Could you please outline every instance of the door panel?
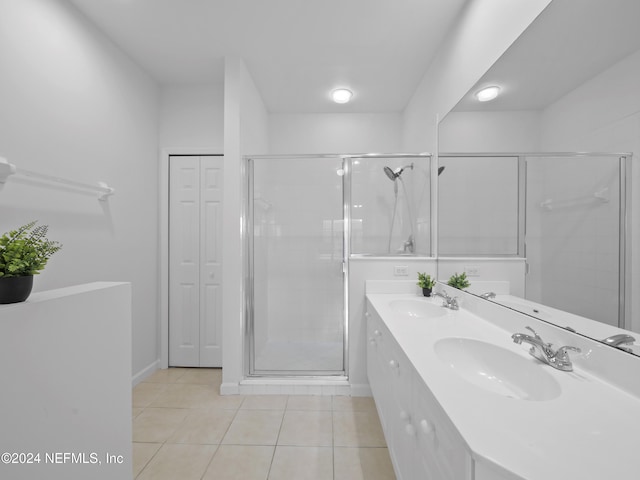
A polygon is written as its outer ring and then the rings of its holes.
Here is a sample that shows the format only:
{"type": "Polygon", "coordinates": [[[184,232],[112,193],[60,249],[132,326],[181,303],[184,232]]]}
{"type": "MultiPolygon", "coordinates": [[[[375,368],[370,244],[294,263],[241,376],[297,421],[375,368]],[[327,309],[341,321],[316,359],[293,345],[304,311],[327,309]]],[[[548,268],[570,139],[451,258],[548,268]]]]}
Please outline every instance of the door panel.
{"type": "Polygon", "coordinates": [[[288,158],[252,158],[248,165],[250,177],[252,206],[250,264],[253,297],[250,316],[249,351],[249,374],[254,375],[344,375],[345,304],[343,178],[344,168],[341,158],[286,157],[288,158]]]}
{"type": "Polygon", "coordinates": [[[201,187],[201,214],[200,219],[201,231],[200,254],[201,273],[200,282],[200,303],[201,307],[200,332],[200,366],[214,367],[222,365],[222,297],[221,293],[222,273],[222,241],[223,157],[209,157],[201,157],[200,171],[201,187]]]}
{"type": "Polygon", "coordinates": [[[199,232],[197,219],[199,218],[199,159],[195,157],[172,157],[170,161],[170,199],[169,212],[170,220],[169,243],[169,336],[170,340],[169,351],[169,361],[171,366],[199,366],[199,318],[198,306],[199,296],[198,287],[199,265],[199,232]]]}
{"type": "Polygon", "coordinates": [[[222,279],[221,245],[222,231],[222,174],[223,158],[215,156],[170,156],[169,235],[169,366],[221,367],[222,279]]]}

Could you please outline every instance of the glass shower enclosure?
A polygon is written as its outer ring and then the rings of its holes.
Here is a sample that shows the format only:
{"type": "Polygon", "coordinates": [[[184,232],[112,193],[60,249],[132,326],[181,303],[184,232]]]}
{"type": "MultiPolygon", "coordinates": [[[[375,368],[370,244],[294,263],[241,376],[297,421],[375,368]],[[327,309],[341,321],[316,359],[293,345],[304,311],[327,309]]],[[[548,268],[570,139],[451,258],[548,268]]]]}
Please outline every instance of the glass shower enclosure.
{"type": "Polygon", "coordinates": [[[361,255],[424,255],[430,252],[430,183],[431,154],[368,154],[350,155],[330,154],[326,155],[266,155],[245,157],[246,195],[244,233],[247,261],[245,284],[245,370],[249,377],[314,377],[346,378],[348,370],[348,289],[349,257],[361,255]]]}

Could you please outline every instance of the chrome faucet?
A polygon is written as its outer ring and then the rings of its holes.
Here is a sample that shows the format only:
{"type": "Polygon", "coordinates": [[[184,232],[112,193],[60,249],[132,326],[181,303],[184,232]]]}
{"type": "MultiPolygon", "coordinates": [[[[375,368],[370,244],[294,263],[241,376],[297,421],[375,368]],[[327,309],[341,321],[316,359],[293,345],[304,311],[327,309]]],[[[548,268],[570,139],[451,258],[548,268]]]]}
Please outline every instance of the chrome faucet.
{"type": "Polygon", "coordinates": [[[635,339],[633,336],[626,334],[617,334],[606,338],[600,341],[606,344],[626,351],[630,351],[632,350],[626,346],[635,343],[635,339]]]}
{"type": "Polygon", "coordinates": [[[512,336],[514,343],[521,344],[524,342],[531,345],[529,353],[539,360],[557,369],[564,371],[573,371],[573,366],[568,353],[569,350],[579,353],[582,351],[579,348],[570,346],[564,346],[555,351],[550,343],[544,342],[541,338],[530,326],[525,327],[534,334],[532,336],[522,333],[514,333],[512,336]]]}
{"type": "Polygon", "coordinates": [[[457,299],[457,297],[451,297],[445,292],[434,292],[433,295],[442,297],[443,298],[443,302],[442,306],[453,310],[457,310],[459,309],[459,305],[457,299]]]}
{"type": "Polygon", "coordinates": [[[496,298],[496,293],[492,292],[485,292],[485,293],[479,295],[481,298],[486,299],[496,298]]]}

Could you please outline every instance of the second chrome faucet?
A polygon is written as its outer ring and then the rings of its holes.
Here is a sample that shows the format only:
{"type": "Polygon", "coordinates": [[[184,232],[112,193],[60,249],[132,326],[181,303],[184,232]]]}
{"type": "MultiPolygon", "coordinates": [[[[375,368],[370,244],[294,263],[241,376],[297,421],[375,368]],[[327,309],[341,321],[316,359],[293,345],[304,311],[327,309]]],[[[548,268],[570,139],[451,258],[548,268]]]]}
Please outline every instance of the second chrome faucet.
{"type": "Polygon", "coordinates": [[[533,333],[533,336],[523,333],[514,333],[512,336],[513,341],[518,344],[527,343],[531,345],[529,353],[539,360],[559,370],[566,371],[573,371],[573,366],[567,351],[581,352],[580,348],[569,346],[564,346],[554,351],[551,344],[543,341],[542,339],[531,327],[527,326],[526,329],[533,333]]]}
{"type": "Polygon", "coordinates": [[[453,310],[457,310],[459,309],[459,305],[457,299],[457,297],[451,297],[444,291],[442,292],[434,292],[433,295],[443,298],[443,307],[449,308],[453,310]]]}

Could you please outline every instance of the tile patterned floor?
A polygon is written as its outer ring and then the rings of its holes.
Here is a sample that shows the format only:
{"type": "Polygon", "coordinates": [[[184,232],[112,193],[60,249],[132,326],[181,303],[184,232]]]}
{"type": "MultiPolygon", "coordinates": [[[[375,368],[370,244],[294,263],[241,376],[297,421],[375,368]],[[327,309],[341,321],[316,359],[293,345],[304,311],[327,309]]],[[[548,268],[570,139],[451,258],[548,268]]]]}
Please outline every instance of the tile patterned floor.
{"type": "Polygon", "coordinates": [[[134,479],[142,480],[395,480],[385,441],[372,398],[329,396],[220,396],[221,369],[171,368],[157,372],[133,389],[133,435],[134,479]]]}

